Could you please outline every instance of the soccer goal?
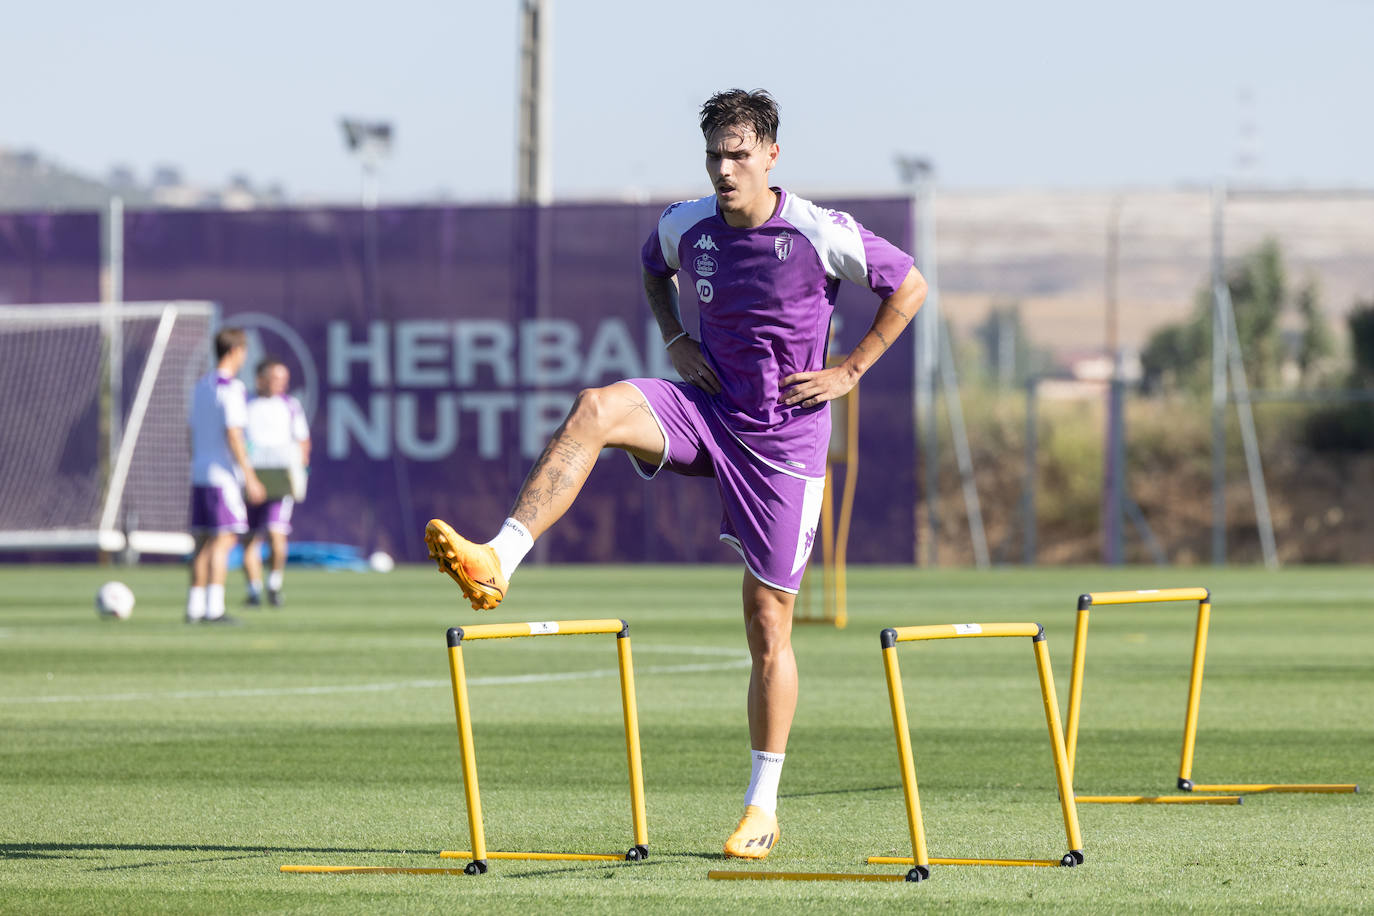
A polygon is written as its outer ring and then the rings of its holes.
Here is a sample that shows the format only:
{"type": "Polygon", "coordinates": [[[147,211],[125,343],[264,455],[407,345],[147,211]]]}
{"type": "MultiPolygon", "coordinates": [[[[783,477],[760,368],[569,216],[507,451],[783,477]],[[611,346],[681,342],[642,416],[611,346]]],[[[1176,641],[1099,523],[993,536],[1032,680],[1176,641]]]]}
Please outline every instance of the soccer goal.
{"type": "Polygon", "coordinates": [[[218,307],[211,302],[164,302],[0,306],[0,495],[0,551],[88,551],[181,554],[193,547],[188,531],[189,457],[188,416],[190,394],[197,377],[211,367],[211,339],[218,320],[218,307]]]}

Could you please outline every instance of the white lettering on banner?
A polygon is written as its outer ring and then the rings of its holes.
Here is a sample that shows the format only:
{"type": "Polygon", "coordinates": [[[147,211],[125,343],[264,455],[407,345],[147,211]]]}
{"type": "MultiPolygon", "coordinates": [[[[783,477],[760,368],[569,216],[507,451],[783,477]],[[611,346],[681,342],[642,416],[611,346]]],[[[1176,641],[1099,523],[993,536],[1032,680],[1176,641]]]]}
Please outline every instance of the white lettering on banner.
{"type": "Polygon", "coordinates": [[[600,324],[588,352],[581,376],[582,385],[603,384],[603,380],[642,377],[644,373],[642,364],[628,329],[620,318],[610,318],[600,324]]]}
{"type": "Polygon", "coordinates": [[[370,458],[382,459],[390,456],[391,401],[386,394],[376,393],[371,395],[366,416],[347,393],[336,392],[330,394],[327,403],[328,429],[328,453],[331,458],[346,458],[350,452],[349,443],[351,435],[370,458]]]}
{"type": "Polygon", "coordinates": [[[460,429],[475,430],[475,439],[468,437],[467,448],[483,461],[502,457],[507,438],[504,432],[506,418],[513,415],[517,423],[518,445],[522,458],[535,459],[542,451],[549,437],[565,417],[576,396],[567,392],[500,392],[440,393],[432,399],[415,393],[372,393],[365,409],[345,392],[332,392],[327,401],[328,423],[327,445],[330,459],[348,459],[355,443],[370,459],[387,459],[394,452],[415,461],[443,461],[458,453],[460,429]],[[421,437],[420,430],[430,428],[431,413],[433,433],[427,440],[421,437]]]}
{"type": "Polygon", "coordinates": [[[332,388],[352,386],[356,364],[364,365],[370,386],[405,388],[485,388],[579,386],[605,385],[620,379],[646,376],[675,378],[673,367],[659,342],[660,333],[653,319],[645,320],[642,352],[622,318],[606,318],[595,326],[583,356],[583,335],[577,325],[567,319],[532,319],[515,324],[492,319],[428,320],[376,321],[369,323],[364,340],[353,340],[351,325],[343,320],[327,324],[327,379],[332,388]]]}
{"type": "Polygon", "coordinates": [[[478,414],[477,428],[478,434],[478,456],[484,459],[493,459],[500,456],[502,443],[501,424],[501,415],[503,411],[514,411],[517,407],[517,400],[514,393],[506,392],[481,392],[464,395],[464,406],[478,414]]]}
{"type": "Polygon", "coordinates": [[[326,448],[331,459],[345,459],[359,450],[370,459],[389,459],[394,453],[416,461],[441,461],[461,454],[482,460],[496,460],[508,452],[513,435],[523,459],[536,459],[575,401],[576,389],[640,376],[677,378],[662,345],[656,321],[644,319],[642,341],[636,341],[624,319],[608,316],[592,326],[585,336],[578,324],[566,319],[531,319],[518,322],[488,319],[370,321],[363,330],[342,319],[326,325],[328,393],[325,398],[326,448]]]}
{"type": "Polygon", "coordinates": [[[449,380],[448,368],[443,364],[447,355],[448,322],[434,320],[397,322],[395,330],[395,348],[396,352],[395,371],[396,385],[402,387],[447,387],[449,380]]]}
{"type": "Polygon", "coordinates": [[[478,366],[487,366],[491,371],[493,384],[510,387],[515,384],[514,331],[508,322],[492,319],[473,320],[461,320],[454,322],[454,382],[456,386],[466,388],[479,384],[478,366]]]}
{"type": "Polygon", "coordinates": [[[525,384],[539,386],[568,385],[578,378],[580,330],[575,323],[566,319],[534,319],[520,323],[520,375],[525,384]]]}
{"type": "Polygon", "coordinates": [[[347,386],[351,381],[350,364],[354,362],[364,362],[368,367],[368,381],[374,387],[381,387],[390,384],[389,361],[388,324],[380,320],[369,322],[366,341],[362,343],[353,343],[350,335],[351,327],[347,321],[330,321],[327,327],[328,359],[328,380],[330,385],[337,387],[347,386]]]}
{"type": "Polygon", "coordinates": [[[453,453],[458,443],[458,431],[457,416],[459,395],[451,393],[442,393],[437,396],[434,409],[435,423],[435,435],[428,443],[419,439],[418,397],[411,392],[396,395],[395,414],[396,447],[399,452],[416,460],[425,461],[439,460],[453,453]]]}
{"type": "Polygon", "coordinates": [[[559,392],[541,392],[527,395],[521,414],[521,429],[520,444],[522,455],[527,458],[537,457],[542,451],[549,438],[566,416],[575,398],[570,394],[559,392]]]}

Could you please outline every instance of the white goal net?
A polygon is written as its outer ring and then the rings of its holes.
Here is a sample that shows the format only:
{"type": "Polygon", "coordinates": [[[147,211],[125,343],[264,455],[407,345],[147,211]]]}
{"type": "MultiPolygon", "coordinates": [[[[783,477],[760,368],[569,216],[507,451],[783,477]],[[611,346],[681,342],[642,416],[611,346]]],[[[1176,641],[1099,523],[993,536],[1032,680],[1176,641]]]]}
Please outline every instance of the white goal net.
{"type": "Polygon", "coordinates": [[[0,551],[89,550],[181,554],[192,548],[188,525],[190,479],[188,425],[189,399],[195,380],[212,366],[211,343],[219,312],[212,302],[183,302],[76,305],[0,306],[0,525],[0,551]]]}

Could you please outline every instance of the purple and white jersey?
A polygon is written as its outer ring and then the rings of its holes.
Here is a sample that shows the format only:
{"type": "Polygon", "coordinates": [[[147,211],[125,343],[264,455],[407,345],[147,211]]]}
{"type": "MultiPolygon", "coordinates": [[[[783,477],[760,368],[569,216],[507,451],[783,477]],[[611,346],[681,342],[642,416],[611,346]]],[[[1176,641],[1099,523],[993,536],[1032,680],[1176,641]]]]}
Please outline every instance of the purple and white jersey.
{"type": "Polygon", "coordinates": [[[668,277],[684,270],[699,303],[701,348],[723,386],[711,403],[735,436],[755,454],[780,470],[809,477],[823,476],[830,431],[829,403],[809,408],[783,405],[779,399],[782,380],[793,373],[823,369],[835,298],[841,278],[863,285],[884,299],[899,287],[913,265],[913,258],[866,229],[847,213],[826,209],[774,187],[780,201],[772,217],[757,228],[733,228],[720,216],[714,195],[668,206],[642,250],[643,267],[655,276],[668,277]]]}
{"type": "Polygon", "coordinates": [[[243,428],[247,421],[245,386],[239,379],[220,375],[216,369],[198,380],[193,390],[189,420],[190,424],[192,460],[192,485],[213,486],[241,485],[240,472],[229,446],[226,433],[229,428],[243,428]]]}
{"type": "Polygon", "coordinates": [[[310,439],[308,427],[303,410],[296,398],[290,395],[258,396],[248,402],[246,432],[250,461],[254,467],[272,468],[289,467],[302,463],[300,444],[310,439]]]}

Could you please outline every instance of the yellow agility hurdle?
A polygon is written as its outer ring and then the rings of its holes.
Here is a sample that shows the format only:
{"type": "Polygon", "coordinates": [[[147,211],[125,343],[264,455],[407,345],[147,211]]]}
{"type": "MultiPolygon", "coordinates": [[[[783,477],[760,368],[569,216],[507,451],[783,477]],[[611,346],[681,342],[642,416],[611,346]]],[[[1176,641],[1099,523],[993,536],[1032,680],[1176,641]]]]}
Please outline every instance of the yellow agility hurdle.
{"type": "MultiPolygon", "coordinates": [[[[1197,602],[1198,610],[1184,726],[1183,741],[1177,787],[1185,792],[1222,793],[1304,792],[1323,793],[1344,793],[1359,792],[1356,784],[1208,784],[1194,783],[1191,779],[1210,617],[1210,593],[1205,587],[1154,589],[1086,593],[1079,596],[1066,731],[1066,747],[1071,777],[1075,764],[1089,617],[1092,606],[1172,602],[1197,602]]],[[[1085,803],[1150,803],[1241,804],[1241,795],[1137,796],[1105,796],[1078,796],[1077,801],[1085,803]]]]}
{"type": "Polygon", "coordinates": [[[628,624],[619,619],[500,623],[451,628],[447,631],[448,655],[461,757],[471,843],[470,851],[440,851],[440,858],[471,860],[462,868],[329,865],[288,865],[279,867],[283,873],[333,874],[479,875],[488,872],[488,860],[581,861],[642,861],[648,857],[648,838],[637,708],[628,624]],[[472,640],[558,635],[588,635],[615,634],[616,638],[630,787],[633,844],[626,853],[613,854],[490,851],[486,847],[462,644],[472,640]]]}
{"type": "Polygon", "coordinates": [[[447,631],[449,661],[463,769],[463,778],[471,840],[470,850],[440,852],[441,858],[470,859],[464,870],[469,874],[485,874],[490,859],[596,861],[639,861],[648,857],[648,841],[638,720],[628,623],[618,619],[585,620],[487,624],[452,628],[447,631]],[[630,789],[633,844],[624,854],[605,854],[489,851],[486,846],[462,645],[470,640],[560,635],[612,634],[616,635],[630,789]]]}
{"type": "Polygon", "coordinates": [[[895,874],[709,871],[708,878],[720,880],[902,881],[917,882],[928,879],[930,865],[1039,866],[1077,866],[1085,861],[1054,684],[1043,628],[1037,623],[989,623],[898,627],[883,629],[880,639],[903,786],[905,810],[914,854],[910,857],[870,856],[867,864],[905,864],[913,867],[903,875],[895,874]],[[928,853],[917,784],[907,713],[896,651],[897,643],[925,640],[979,637],[1030,637],[1032,644],[1052,750],[1062,815],[1070,850],[1059,859],[1005,859],[958,857],[932,857],[928,853]]]}
{"type": "Polygon", "coordinates": [[[910,882],[928,878],[930,865],[1076,866],[1084,861],[1083,849],[1051,667],[1043,627],[1037,623],[991,623],[898,627],[883,630],[881,636],[882,651],[902,777],[908,825],[913,847],[913,857],[869,857],[869,864],[909,864],[914,867],[905,876],[910,882]],[[1069,850],[1060,860],[929,857],[920,805],[906,708],[896,650],[897,643],[924,640],[987,637],[1027,637],[1031,639],[1053,756],[1058,791],[1069,850]]]}

